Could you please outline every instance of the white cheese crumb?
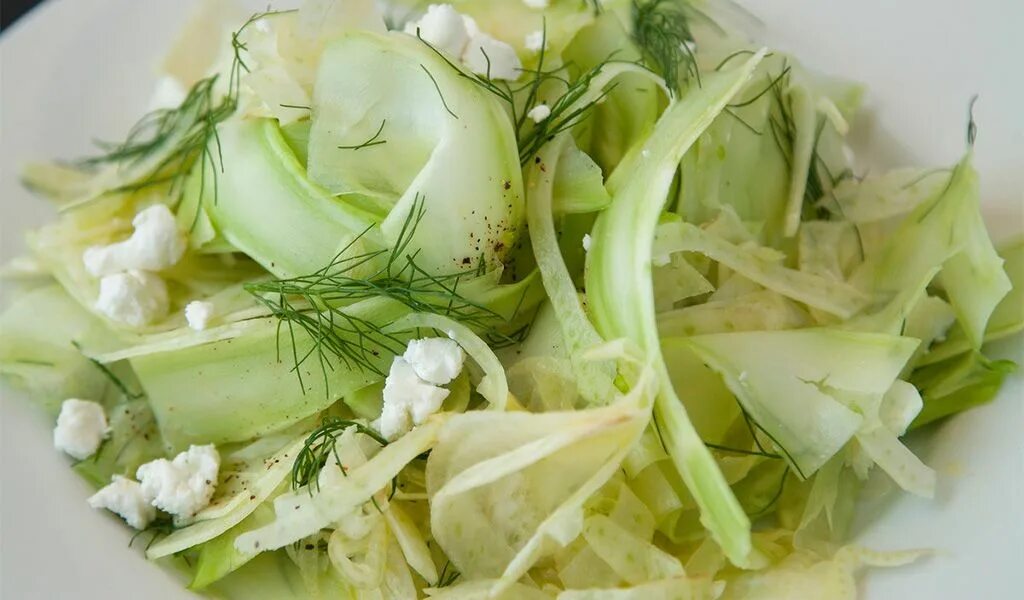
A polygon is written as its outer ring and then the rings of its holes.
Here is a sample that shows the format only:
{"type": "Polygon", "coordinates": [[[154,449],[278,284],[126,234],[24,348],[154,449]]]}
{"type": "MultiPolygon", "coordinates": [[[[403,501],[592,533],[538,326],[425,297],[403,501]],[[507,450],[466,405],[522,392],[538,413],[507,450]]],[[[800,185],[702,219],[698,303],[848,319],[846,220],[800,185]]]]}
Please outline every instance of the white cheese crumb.
{"type": "Polygon", "coordinates": [[[136,215],[133,221],[134,232],[127,240],[104,246],[92,246],[83,253],[83,261],[87,271],[95,277],[109,275],[129,270],[159,271],[171,267],[179,261],[184,253],[186,245],[184,237],[178,228],[175,217],[165,205],[157,204],[143,210],[136,215]]]}
{"type": "Polygon", "coordinates": [[[154,506],[171,514],[180,519],[190,519],[209,504],[216,486],[220,462],[220,456],[214,445],[197,446],[193,444],[187,451],[180,453],[171,461],[164,459],[158,459],[142,465],[138,468],[136,475],[140,482],[143,495],[154,506]]]}
{"type": "Polygon", "coordinates": [[[163,109],[169,109],[179,107],[187,96],[187,91],[184,86],[180,83],[176,77],[169,75],[164,75],[158,79],[148,104],[148,112],[163,109]]]}
{"type": "Polygon", "coordinates": [[[434,385],[443,385],[447,384],[457,377],[462,370],[465,357],[463,350],[454,340],[446,338],[426,338],[410,341],[404,354],[403,358],[413,369],[419,378],[434,385]]]}
{"type": "Polygon", "coordinates": [[[141,485],[137,482],[118,475],[114,475],[110,484],[102,488],[87,500],[88,504],[93,508],[100,508],[108,510],[120,516],[132,527],[138,530],[143,530],[152,522],[156,515],[156,510],[146,499],[142,491],[141,485]]]}
{"type": "Polygon", "coordinates": [[[473,37],[481,34],[481,31],[476,21],[471,17],[467,15],[462,15],[462,20],[468,36],[467,43],[473,37]]]}
{"type": "Polygon", "coordinates": [[[487,76],[494,80],[514,80],[519,77],[522,65],[512,46],[483,33],[471,37],[462,55],[462,62],[475,74],[487,76]]]}
{"type": "Polygon", "coordinates": [[[408,23],[405,27],[405,32],[415,36],[418,31],[421,38],[437,49],[444,51],[453,56],[460,57],[470,39],[470,35],[467,31],[467,23],[461,14],[450,4],[430,4],[422,18],[418,21],[408,23]]]}
{"type": "Polygon", "coordinates": [[[185,316],[189,327],[196,331],[201,331],[206,329],[214,313],[214,303],[207,301],[197,301],[188,302],[184,310],[185,316]]]}
{"type": "Polygon", "coordinates": [[[545,41],[545,35],[543,30],[537,30],[525,35],[524,46],[529,52],[539,52],[544,47],[545,41]]]}
{"type": "Polygon", "coordinates": [[[538,104],[531,109],[528,113],[528,117],[536,123],[539,123],[549,117],[551,113],[550,108],[545,104],[538,104]]]}
{"type": "Polygon", "coordinates": [[[411,35],[417,35],[435,48],[457,57],[473,72],[479,75],[488,75],[492,79],[514,80],[520,75],[521,63],[513,48],[505,42],[496,39],[481,31],[473,18],[460,13],[450,4],[430,4],[424,15],[417,21],[411,21],[405,25],[404,32],[411,35]]]}
{"type": "Polygon", "coordinates": [[[77,399],[68,399],[63,402],[53,433],[54,445],[57,449],[77,459],[82,460],[87,458],[95,453],[109,432],[108,424],[103,407],[95,402],[77,399]]]}
{"type": "Polygon", "coordinates": [[[141,271],[133,270],[106,276],[100,280],[99,293],[95,308],[110,319],[136,327],[142,327],[166,315],[169,308],[169,300],[166,285],[159,276],[141,271]]]}
{"type": "Polygon", "coordinates": [[[584,234],[582,241],[582,245],[585,251],[585,252],[589,252],[592,244],[592,239],[590,234],[584,234]]]}
{"type": "Polygon", "coordinates": [[[393,440],[410,430],[412,426],[422,424],[429,415],[438,411],[445,398],[449,395],[449,390],[441,388],[420,379],[413,367],[403,357],[395,357],[386,380],[383,395],[383,405],[379,429],[382,436],[389,440],[393,440]]]}
{"type": "Polygon", "coordinates": [[[745,383],[747,379],[748,375],[746,371],[742,371],[737,378],[740,383],[745,383]]]}
{"type": "Polygon", "coordinates": [[[550,0],[523,0],[523,2],[527,7],[535,9],[542,10],[548,8],[550,0]]]}

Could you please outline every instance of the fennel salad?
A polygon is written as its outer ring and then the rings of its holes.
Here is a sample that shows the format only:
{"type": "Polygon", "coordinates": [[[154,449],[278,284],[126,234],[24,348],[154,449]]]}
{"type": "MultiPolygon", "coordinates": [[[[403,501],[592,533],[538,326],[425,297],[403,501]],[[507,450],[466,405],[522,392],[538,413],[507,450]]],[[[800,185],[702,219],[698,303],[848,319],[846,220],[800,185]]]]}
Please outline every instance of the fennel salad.
{"type": "Polygon", "coordinates": [[[985,228],[972,154],[977,128],[969,113],[963,155],[950,165],[860,172],[846,138],[860,111],[863,86],[806,69],[798,60],[728,28],[735,8],[708,0],[467,0],[431,5],[404,0],[313,0],[252,14],[221,0],[202,2],[167,56],[148,111],[120,142],[103,143],[86,159],[28,164],[23,183],[56,206],[57,218],[27,235],[29,253],[2,270],[15,292],[0,316],[0,372],[54,419],[53,443],[96,491],[83,502],[124,521],[148,559],[182,573],[191,590],[221,598],[629,600],[664,599],[857,598],[856,577],[864,567],[897,567],[924,557],[928,549],[871,549],[852,544],[847,531],[865,484],[930,498],[938,476],[904,444],[904,435],[992,399],[1015,364],[986,356],[983,344],[1024,330],[1024,237],[994,244],[985,228]]]}

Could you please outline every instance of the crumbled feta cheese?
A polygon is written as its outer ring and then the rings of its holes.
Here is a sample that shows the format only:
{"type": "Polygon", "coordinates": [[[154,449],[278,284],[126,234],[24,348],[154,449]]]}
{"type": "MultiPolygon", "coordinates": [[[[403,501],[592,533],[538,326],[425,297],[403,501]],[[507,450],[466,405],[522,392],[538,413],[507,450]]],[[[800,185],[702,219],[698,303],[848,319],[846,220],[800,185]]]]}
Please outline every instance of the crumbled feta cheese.
{"type": "Polygon", "coordinates": [[[152,505],[181,519],[189,519],[209,504],[216,486],[220,462],[220,456],[214,445],[197,446],[193,444],[187,451],[180,453],[172,460],[158,459],[142,465],[138,468],[136,475],[140,482],[143,495],[152,505]]]}
{"type": "Polygon", "coordinates": [[[582,245],[585,251],[585,252],[589,252],[592,243],[592,239],[590,234],[584,234],[582,241],[582,245]]]}
{"type": "Polygon", "coordinates": [[[141,271],[132,270],[127,272],[104,276],[100,281],[99,294],[95,306],[98,311],[113,320],[136,327],[142,327],[166,315],[169,308],[169,300],[166,284],[159,276],[141,271]]]}
{"type": "Polygon", "coordinates": [[[214,303],[207,301],[192,301],[186,305],[184,311],[187,323],[190,328],[196,331],[205,330],[214,313],[214,303]]]}
{"type": "Polygon", "coordinates": [[[184,237],[178,228],[175,217],[164,204],[156,204],[138,213],[133,221],[134,232],[127,240],[104,246],[92,246],[83,253],[83,261],[87,271],[96,277],[132,270],[158,271],[171,267],[180,260],[185,250],[186,244],[184,237]]]}
{"type": "Polygon", "coordinates": [[[535,9],[542,10],[548,8],[550,0],[523,0],[523,2],[527,7],[535,9]]]}
{"type": "Polygon", "coordinates": [[[519,77],[522,65],[513,47],[484,33],[480,33],[470,39],[462,55],[462,61],[473,73],[486,76],[494,80],[514,80],[519,77]]]}
{"type": "Polygon", "coordinates": [[[432,414],[439,410],[445,398],[449,395],[449,391],[422,380],[411,365],[403,357],[395,357],[385,382],[383,393],[383,405],[379,430],[382,436],[389,440],[393,440],[410,430],[412,426],[421,424],[432,414]]]}
{"type": "Polygon", "coordinates": [[[409,363],[420,379],[435,385],[444,385],[449,383],[461,372],[465,358],[464,352],[457,342],[447,338],[424,338],[410,341],[403,356],[404,360],[409,363]]]}
{"type": "Polygon", "coordinates": [[[430,4],[422,18],[418,21],[408,23],[405,28],[405,32],[413,35],[417,35],[434,47],[456,57],[460,57],[470,38],[467,28],[467,23],[461,14],[450,4],[430,4]]]}
{"type": "Polygon", "coordinates": [[[437,49],[457,57],[473,72],[480,75],[487,75],[492,79],[514,80],[518,78],[521,67],[521,63],[513,48],[505,42],[500,41],[481,31],[474,19],[460,13],[450,4],[432,4],[418,21],[411,21],[405,25],[404,32],[411,35],[417,35],[437,49]]]}
{"type": "Polygon", "coordinates": [[[462,15],[462,19],[468,36],[467,40],[467,44],[470,39],[482,33],[476,21],[470,16],[466,15],[462,15]]]}
{"type": "Polygon", "coordinates": [[[147,500],[142,491],[141,485],[137,482],[118,475],[114,475],[110,484],[102,488],[86,500],[92,508],[100,508],[108,510],[120,516],[132,527],[138,530],[144,529],[152,522],[156,515],[156,510],[147,500]]]}
{"type": "Polygon", "coordinates": [[[63,402],[53,434],[54,444],[57,449],[77,459],[82,460],[94,454],[109,432],[108,424],[103,407],[95,402],[77,399],[68,399],[63,402]]]}
{"type": "Polygon", "coordinates": [[[180,83],[176,77],[168,75],[163,75],[157,82],[148,104],[148,111],[152,112],[156,110],[176,108],[181,105],[187,95],[187,91],[184,86],[180,83]]]}
{"type": "Polygon", "coordinates": [[[549,117],[551,113],[550,108],[545,104],[538,104],[531,109],[528,113],[528,117],[536,123],[539,123],[549,117]]]}
{"type": "Polygon", "coordinates": [[[525,36],[524,45],[527,51],[538,52],[544,47],[545,41],[545,35],[543,30],[537,30],[530,33],[525,36]]]}

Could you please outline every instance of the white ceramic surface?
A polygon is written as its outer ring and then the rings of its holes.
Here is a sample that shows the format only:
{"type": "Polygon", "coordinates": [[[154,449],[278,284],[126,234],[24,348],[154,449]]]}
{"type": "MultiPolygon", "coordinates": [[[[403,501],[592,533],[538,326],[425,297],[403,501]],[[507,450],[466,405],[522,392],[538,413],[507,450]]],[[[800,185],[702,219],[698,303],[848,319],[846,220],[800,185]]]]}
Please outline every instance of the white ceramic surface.
{"type": "MultiPolygon", "coordinates": [[[[842,3],[807,0],[745,1],[763,21],[761,37],[783,49],[793,51],[811,66],[867,83],[871,114],[854,127],[858,147],[870,150],[870,166],[950,164],[963,152],[967,99],[979,93],[977,163],[982,176],[986,218],[998,238],[1024,229],[1024,76],[1019,60],[1024,54],[1024,3],[1017,0],[848,0],[842,3]]],[[[23,250],[21,232],[49,216],[47,207],[18,187],[18,166],[28,158],[81,156],[95,136],[117,139],[144,108],[154,76],[153,67],[184,20],[191,0],[50,0],[0,37],[0,258],[7,260],[23,250]]],[[[951,420],[915,444],[927,462],[937,468],[942,479],[936,501],[897,497],[866,507],[857,526],[860,542],[879,548],[932,547],[937,556],[910,568],[871,573],[866,579],[866,599],[1017,598],[1024,585],[1024,388],[1020,374],[1013,376],[995,403],[951,420]]],[[[146,598],[161,600],[193,598],[169,575],[148,564],[127,545],[129,534],[116,519],[89,509],[84,501],[88,490],[51,446],[50,425],[10,390],[3,390],[0,411],[0,598],[7,600],[63,598],[146,598]]],[[[999,354],[1024,360],[1020,338],[998,347],[999,354]]]]}

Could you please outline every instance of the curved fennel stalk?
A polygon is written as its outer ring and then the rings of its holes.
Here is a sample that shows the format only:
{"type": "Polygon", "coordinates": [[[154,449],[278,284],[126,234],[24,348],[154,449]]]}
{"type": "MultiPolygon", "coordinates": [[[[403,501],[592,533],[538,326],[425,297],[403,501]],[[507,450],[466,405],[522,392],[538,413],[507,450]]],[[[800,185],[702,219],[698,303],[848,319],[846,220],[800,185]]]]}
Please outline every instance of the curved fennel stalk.
{"type": "Polygon", "coordinates": [[[660,386],[654,409],[657,425],[670,455],[701,510],[701,520],[732,562],[739,565],[746,563],[751,550],[750,522],[687,416],[685,409],[672,386],[661,354],[655,314],[651,270],[653,237],[674,175],[684,153],[742,87],[765,54],[763,49],[736,69],[708,75],[699,88],[693,88],[664,112],[649,138],[626,157],[609,180],[613,197],[612,205],[600,214],[594,228],[586,275],[588,297],[598,330],[605,338],[627,337],[641,346],[656,363],[660,386]]]}

